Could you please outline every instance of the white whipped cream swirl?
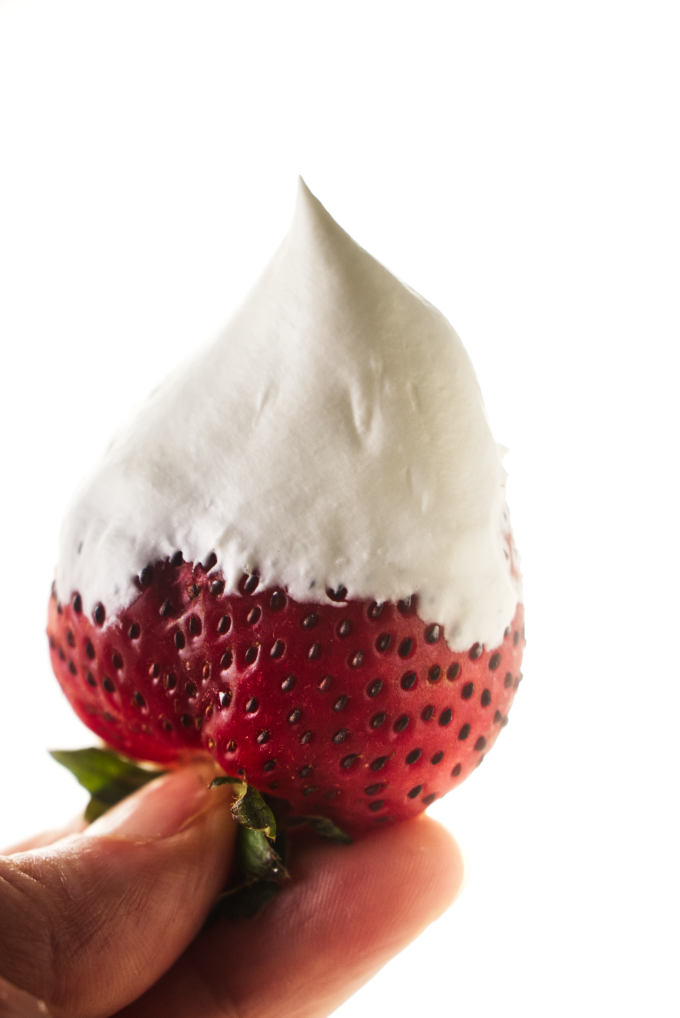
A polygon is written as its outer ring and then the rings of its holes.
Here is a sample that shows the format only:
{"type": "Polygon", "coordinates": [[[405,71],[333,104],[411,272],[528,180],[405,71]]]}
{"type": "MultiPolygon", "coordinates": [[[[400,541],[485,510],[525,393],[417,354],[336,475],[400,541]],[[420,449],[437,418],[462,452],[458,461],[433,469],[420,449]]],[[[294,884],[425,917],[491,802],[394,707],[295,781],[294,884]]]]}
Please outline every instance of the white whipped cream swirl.
{"type": "Polygon", "coordinates": [[[324,602],[327,589],[344,585],[352,597],[394,600],[417,593],[423,620],[443,624],[450,648],[461,651],[476,642],[498,645],[520,599],[519,582],[509,567],[503,469],[500,450],[491,435],[474,371],[458,337],[443,315],[357,246],[302,183],[292,228],[251,293],[218,338],[202,347],[153,392],[139,412],[117,436],[77,496],[63,524],[56,581],[59,596],[66,601],[78,589],[88,610],[101,600],[109,618],[135,597],[134,579],[146,564],[181,550],[188,561],[202,561],[214,549],[230,591],[244,571],[258,571],[263,583],[284,585],[295,599],[324,602]]]}

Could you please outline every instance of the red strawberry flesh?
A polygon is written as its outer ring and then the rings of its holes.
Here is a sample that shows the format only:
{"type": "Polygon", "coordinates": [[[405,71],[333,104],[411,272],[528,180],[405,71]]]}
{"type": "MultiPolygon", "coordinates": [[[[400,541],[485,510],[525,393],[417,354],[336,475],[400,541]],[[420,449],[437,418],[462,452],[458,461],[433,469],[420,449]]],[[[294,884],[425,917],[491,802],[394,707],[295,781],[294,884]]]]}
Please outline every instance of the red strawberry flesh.
{"type": "Polygon", "coordinates": [[[340,589],[323,603],[293,601],[282,588],[261,588],[256,575],[243,577],[236,594],[227,594],[213,557],[203,566],[184,562],[179,554],[144,570],[138,582],[139,593],[128,608],[109,620],[101,605],[89,618],[77,593],[68,604],[60,604],[54,593],[50,601],[48,629],[53,667],[66,696],[83,722],[118,752],[137,759],[167,763],[198,753],[210,753],[228,775],[242,777],[262,792],[287,801],[295,814],[327,816],[352,834],[415,815],[460,782],[481,762],[504,726],[519,681],[523,645],[523,609],[520,603],[499,647],[488,648],[477,645],[464,652],[450,651],[442,627],[419,618],[417,597],[398,604],[359,600],[340,589]]]}

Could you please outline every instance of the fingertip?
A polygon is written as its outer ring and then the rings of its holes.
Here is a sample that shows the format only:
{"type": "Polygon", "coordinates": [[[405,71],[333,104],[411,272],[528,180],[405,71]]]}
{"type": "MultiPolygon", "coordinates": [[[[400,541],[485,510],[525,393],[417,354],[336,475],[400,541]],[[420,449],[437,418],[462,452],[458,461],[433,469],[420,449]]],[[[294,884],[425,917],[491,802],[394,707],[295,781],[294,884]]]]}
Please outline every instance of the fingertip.
{"type": "Polygon", "coordinates": [[[423,814],[410,823],[402,825],[404,836],[413,839],[426,855],[426,867],[421,876],[429,882],[433,910],[436,912],[435,918],[447,910],[457,897],[464,883],[465,870],[461,849],[453,836],[442,824],[423,814]]]}
{"type": "Polygon", "coordinates": [[[464,868],[461,850],[451,833],[439,823],[426,815],[422,815],[406,822],[383,828],[354,842],[351,846],[310,844],[300,853],[297,870],[293,875],[313,888],[315,881],[325,881],[327,894],[334,883],[340,891],[352,885],[358,876],[373,895],[383,894],[388,897],[396,890],[392,900],[393,905],[416,898],[418,910],[437,918],[454,901],[462,885],[464,868]]]}
{"type": "Polygon", "coordinates": [[[323,895],[330,910],[347,916],[347,890],[352,887],[356,893],[356,916],[349,922],[356,928],[358,940],[365,952],[375,952],[376,957],[396,953],[446,911],[458,895],[463,879],[462,854],[454,838],[442,825],[425,815],[387,828],[358,841],[344,854],[340,845],[331,865],[320,866],[314,861],[312,873],[325,888],[318,887],[314,893],[323,895]]]}
{"type": "Polygon", "coordinates": [[[214,998],[230,997],[246,1013],[266,1013],[267,991],[261,980],[261,955],[267,956],[269,977],[276,983],[290,1013],[328,1014],[450,907],[460,888],[463,874],[462,854],[449,831],[425,816],[383,829],[347,845],[307,840],[296,844],[291,851],[291,882],[256,920],[216,925],[191,957],[214,998]],[[216,963],[226,950],[232,962],[227,983],[222,984],[216,963]],[[262,954],[253,955],[248,946],[248,934],[256,936],[262,954]]]}

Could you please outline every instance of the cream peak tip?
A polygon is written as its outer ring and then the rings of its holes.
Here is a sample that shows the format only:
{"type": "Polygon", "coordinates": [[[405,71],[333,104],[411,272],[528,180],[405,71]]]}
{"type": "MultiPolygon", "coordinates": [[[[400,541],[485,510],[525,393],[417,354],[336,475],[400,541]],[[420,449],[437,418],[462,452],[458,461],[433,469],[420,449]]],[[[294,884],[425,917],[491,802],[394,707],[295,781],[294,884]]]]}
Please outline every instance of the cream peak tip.
{"type": "Polygon", "coordinates": [[[313,207],[315,203],[319,204],[318,200],[312,192],[301,175],[297,177],[296,200],[294,210],[294,220],[299,215],[302,208],[308,208],[313,207]]]}
{"type": "Polygon", "coordinates": [[[293,231],[301,223],[312,223],[320,225],[330,225],[337,231],[344,232],[327,211],[321,202],[309,188],[303,178],[298,176],[297,198],[294,211],[292,227],[293,231]]]}

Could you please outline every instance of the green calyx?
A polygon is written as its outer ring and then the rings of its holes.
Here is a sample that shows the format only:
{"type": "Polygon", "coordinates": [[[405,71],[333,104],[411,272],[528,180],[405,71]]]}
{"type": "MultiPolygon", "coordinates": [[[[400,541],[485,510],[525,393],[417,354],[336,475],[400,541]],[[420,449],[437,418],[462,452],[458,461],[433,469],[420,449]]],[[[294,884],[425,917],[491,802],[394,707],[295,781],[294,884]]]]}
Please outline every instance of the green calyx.
{"type": "MultiPolygon", "coordinates": [[[[319,836],[347,844],[352,840],[328,818],[315,816],[276,816],[274,802],[268,800],[256,789],[241,779],[223,775],[212,779],[211,789],[230,783],[235,793],[230,812],[238,824],[234,869],[230,882],[215,904],[209,920],[223,916],[235,919],[256,916],[289,879],[286,863],[289,849],[289,832],[306,825],[319,836]]],[[[168,771],[139,764],[106,748],[93,747],[88,749],[51,751],[52,758],[69,770],[91,795],[83,816],[89,824],[126,797],[168,771]]]]}
{"type": "Polygon", "coordinates": [[[261,832],[273,842],[276,838],[277,829],[276,820],[273,811],[259,792],[242,780],[226,776],[218,776],[211,783],[211,788],[228,784],[232,785],[237,796],[232,806],[231,811],[235,820],[244,827],[251,830],[261,832]]]}
{"type": "Polygon", "coordinates": [[[277,822],[273,810],[260,793],[244,781],[226,776],[219,776],[212,781],[211,788],[230,783],[234,787],[235,798],[231,808],[232,815],[239,825],[237,835],[235,861],[236,865],[230,884],[220,896],[214,907],[211,917],[224,916],[233,918],[254,917],[271,899],[289,877],[283,858],[285,851],[285,840],[277,831],[277,822]]]}

